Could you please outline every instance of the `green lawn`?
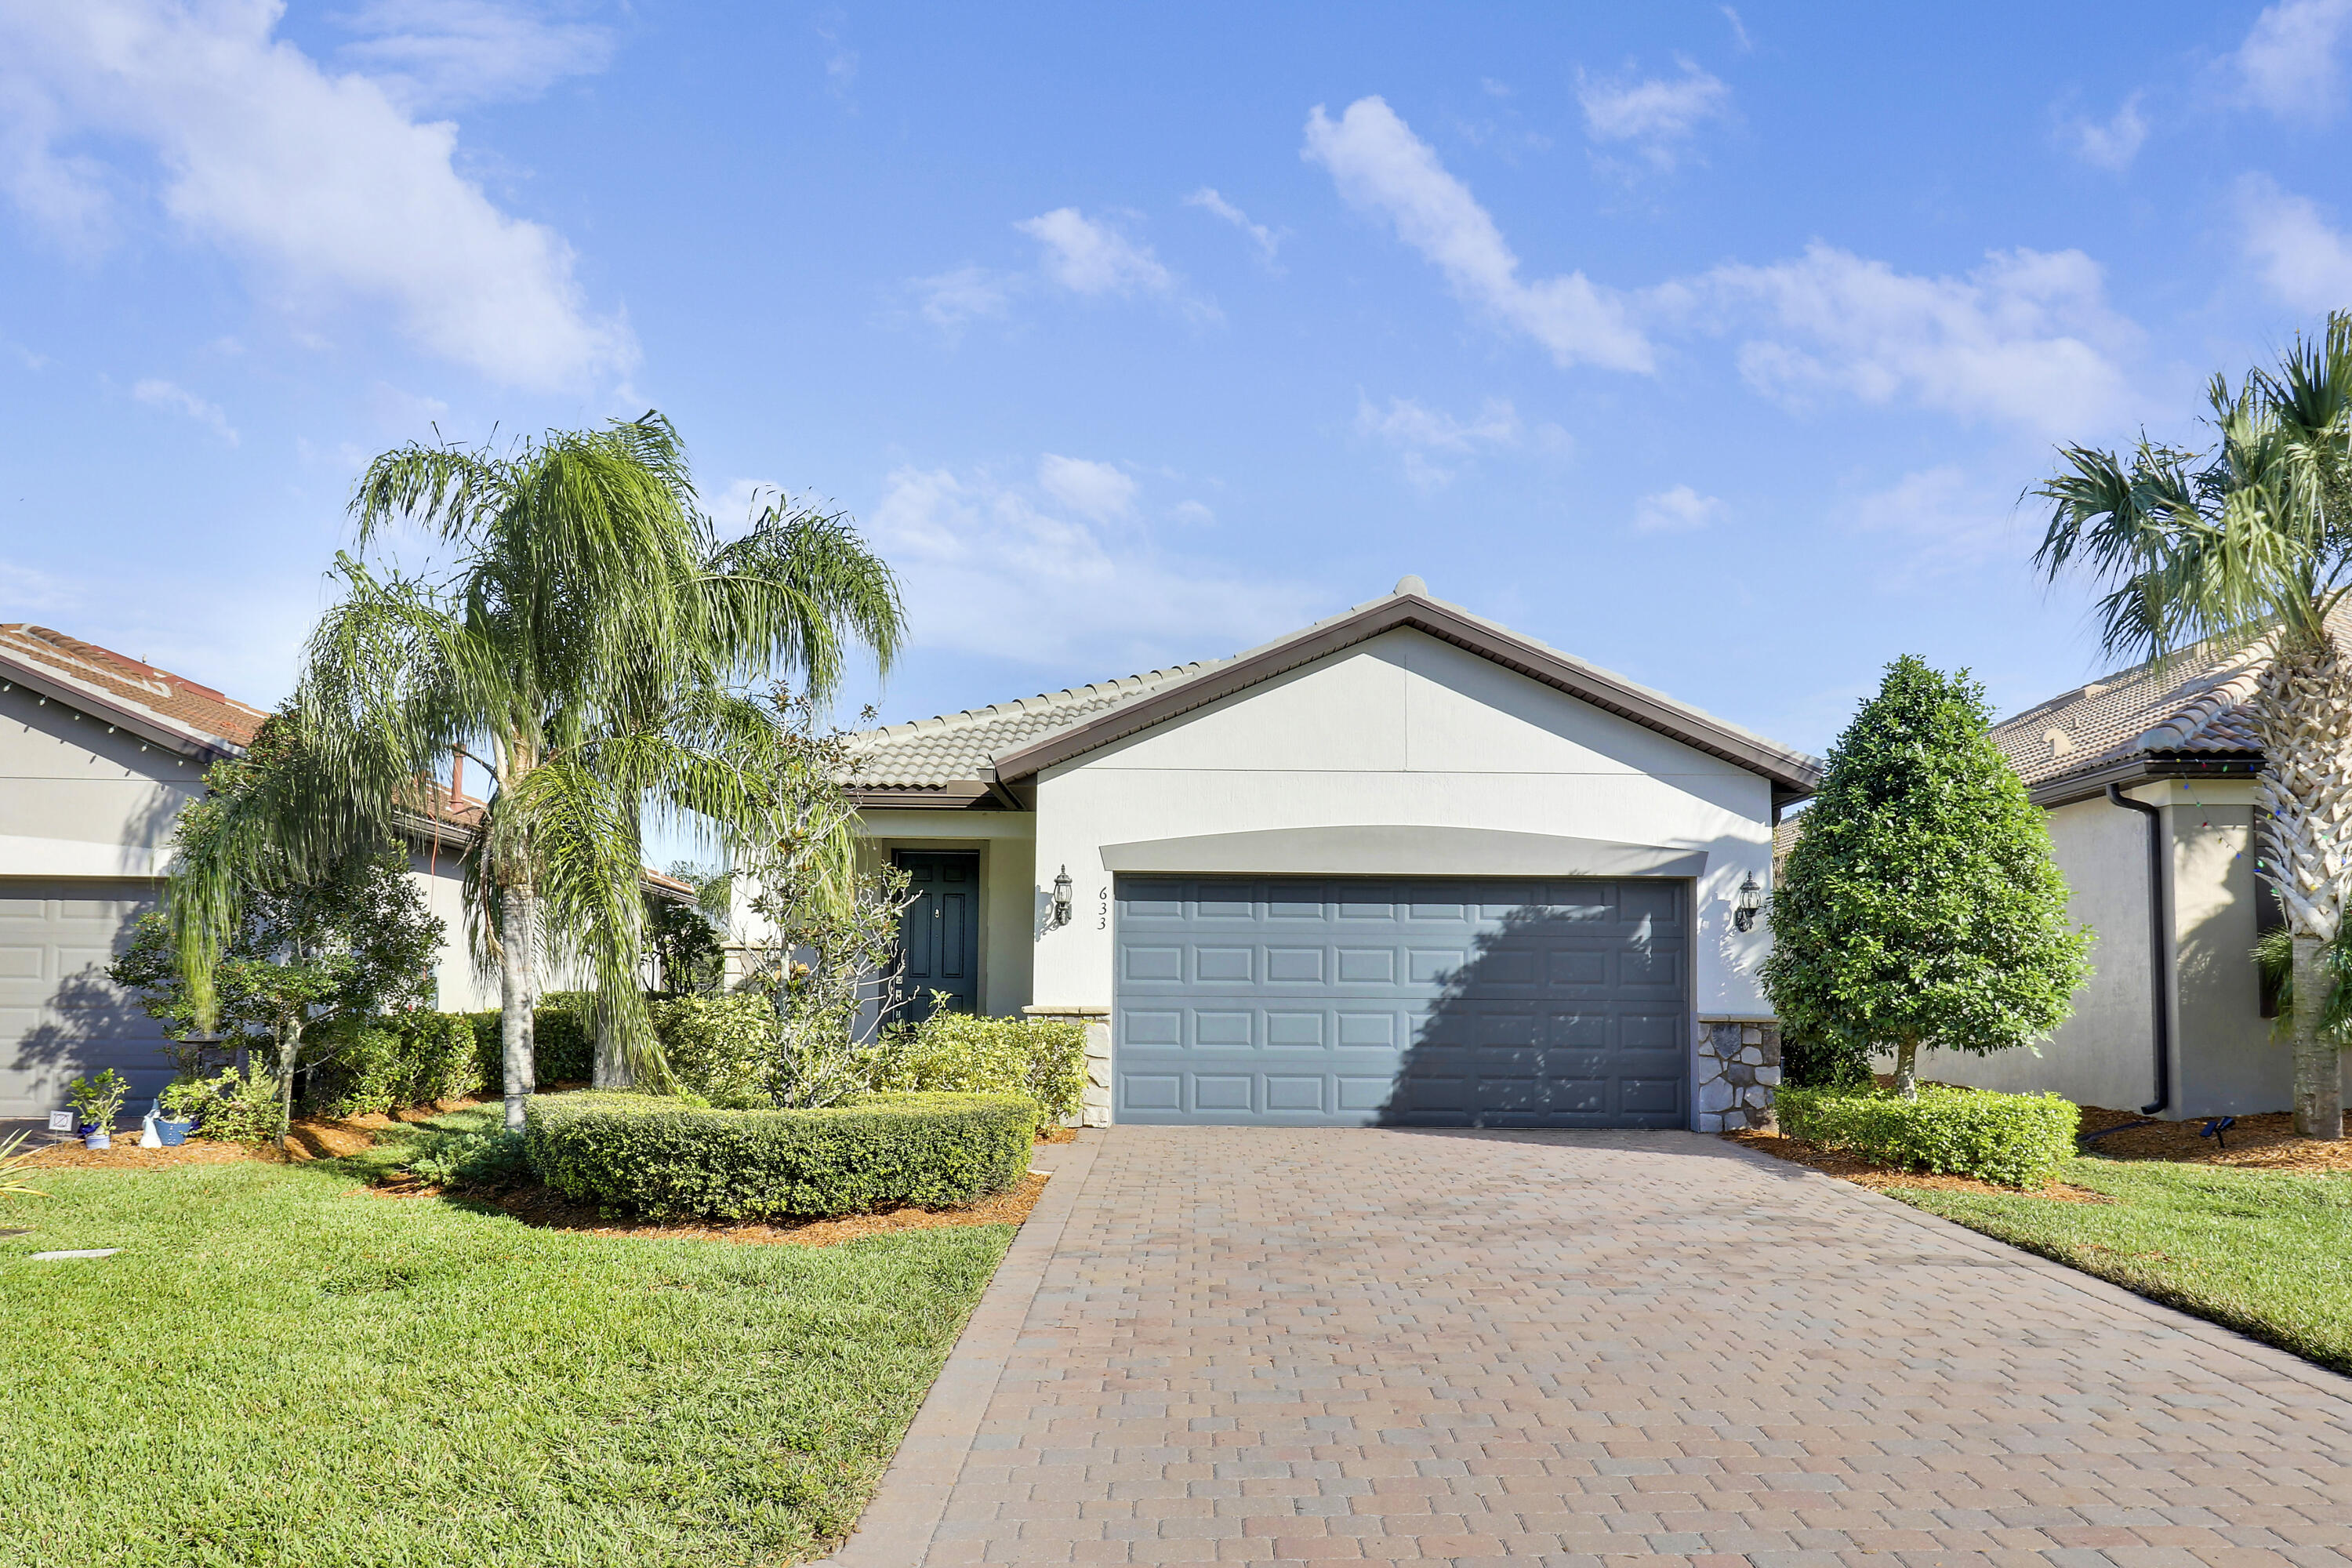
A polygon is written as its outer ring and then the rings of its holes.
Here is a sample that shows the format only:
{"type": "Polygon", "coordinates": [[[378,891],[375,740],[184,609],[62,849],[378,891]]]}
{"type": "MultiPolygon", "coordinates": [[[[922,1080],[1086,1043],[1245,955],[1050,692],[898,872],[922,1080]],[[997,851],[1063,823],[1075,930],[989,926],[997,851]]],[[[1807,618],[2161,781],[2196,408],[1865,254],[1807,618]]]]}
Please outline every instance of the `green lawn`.
{"type": "Polygon", "coordinates": [[[1897,1187],[1892,1194],[1916,1205],[2347,1373],[2352,1373],[2352,1176],[2302,1176],[2206,1165],[2092,1158],[2071,1159],[2059,1179],[2113,1196],[2114,1205],[2063,1203],[2028,1196],[1897,1187]]]}
{"type": "Polygon", "coordinates": [[[8,1203],[0,1225],[37,1224],[34,1234],[0,1239],[0,1563],[155,1564],[621,1564],[789,1563],[817,1555],[852,1524],[1012,1236],[1007,1226],[914,1229],[826,1248],[591,1237],[538,1230],[457,1202],[357,1195],[350,1167],[236,1163],[142,1172],[47,1171],[37,1184],[54,1195],[8,1203]],[[121,1247],[101,1261],[29,1262],[33,1250],[121,1247]]]}

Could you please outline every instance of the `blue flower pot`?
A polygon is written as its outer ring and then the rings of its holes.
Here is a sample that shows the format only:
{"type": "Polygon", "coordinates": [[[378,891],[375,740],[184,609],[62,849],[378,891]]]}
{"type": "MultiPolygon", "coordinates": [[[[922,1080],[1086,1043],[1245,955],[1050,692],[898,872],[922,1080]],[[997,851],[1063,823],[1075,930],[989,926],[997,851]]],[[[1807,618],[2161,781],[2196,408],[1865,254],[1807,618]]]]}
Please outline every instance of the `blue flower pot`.
{"type": "Polygon", "coordinates": [[[192,1121],[173,1121],[158,1118],[153,1123],[158,1137],[164,1147],[183,1145],[196,1124],[192,1121]]]}
{"type": "Polygon", "coordinates": [[[84,1136],[85,1148],[93,1151],[110,1150],[110,1133],[108,1130],[93,1127],[84,1136]]]}

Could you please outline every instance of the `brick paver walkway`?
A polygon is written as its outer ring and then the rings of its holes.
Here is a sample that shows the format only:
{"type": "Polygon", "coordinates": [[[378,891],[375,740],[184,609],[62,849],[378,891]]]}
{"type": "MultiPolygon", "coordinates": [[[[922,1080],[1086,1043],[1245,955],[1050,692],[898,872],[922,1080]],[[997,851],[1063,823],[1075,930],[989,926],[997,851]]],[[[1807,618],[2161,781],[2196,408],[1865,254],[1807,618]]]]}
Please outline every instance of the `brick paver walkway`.
{"type": "Polygon", "coordinates": [[[1009,1261],[949,1377],[843,1563],[1404,1562],[1592,1563],[2220,1565],[2352,1563],[2352,1383],[1842,1184],[1689,1134],[1512,1134],[1118,1128],[1068,1170],[1049,1228],[1009,1261]]]}

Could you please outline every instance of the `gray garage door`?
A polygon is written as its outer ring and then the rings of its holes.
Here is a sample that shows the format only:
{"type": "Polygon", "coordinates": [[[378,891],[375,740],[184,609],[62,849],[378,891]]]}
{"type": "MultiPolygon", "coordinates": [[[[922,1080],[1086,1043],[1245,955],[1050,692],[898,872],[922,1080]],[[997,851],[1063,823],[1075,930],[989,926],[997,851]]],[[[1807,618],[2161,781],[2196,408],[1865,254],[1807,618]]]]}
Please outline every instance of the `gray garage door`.
{"type": "Polygon", "coordinates": [[[104,969],[126,941],[131,921],[157,901],[152,881],[0,878],[0,1117],[39,1116],[64,1107],[66,1088],[73,1078],[108,1066],[121,1069],[132,1084],[131,1111],[141,1111],[171,1075],[159,1026],[106,978],[104,969]]]}
{"type": "Polygon", "coordinates": [[[1123,1122],[1676,1128],[1687,1125],[1687,884],[1669,879],[1532,881],[1276,878],[1137,878],[1118,879],[1115,1026],[1116,1116],[1123,1122]]]}

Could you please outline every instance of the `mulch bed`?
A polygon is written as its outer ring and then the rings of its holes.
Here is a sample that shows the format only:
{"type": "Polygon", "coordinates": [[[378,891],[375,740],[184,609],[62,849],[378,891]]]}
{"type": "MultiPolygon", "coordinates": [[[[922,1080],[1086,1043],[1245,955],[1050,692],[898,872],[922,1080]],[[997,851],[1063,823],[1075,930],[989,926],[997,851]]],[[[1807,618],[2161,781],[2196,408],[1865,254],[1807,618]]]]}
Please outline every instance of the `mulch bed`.
{"type": "Polygon", "coordinates": [[[293,1150],[192,1138],[179,1146],[140,1149],[138,1127],[114,1132],[111,1148],[99,1152],[86,1149],[79,1140],[54,1134],[58,1142],[40,1149],[28,1168],[138,1169],[258,1160],[268,1162],[299,1162],[355,1154],[373,1145],[376,1131],[400,1123],[420,1121],[440,1113],[484,1102],[478,1096],[445,1100],[385,1115],[373,1113],[351,1119],[299,1118],[292,1124],[293,1150]]]}
{"type": "MultiPolygon", "coordinates": [[[[2303,1138],[2294,1133],[2292,1115],[2282,1113],[2242,1116],[2219,1139],[2200,1137],[2203,1120],[2158,1121],[2104,1136],[2089,1147],[2103,1157],[2209,1164],[2316,1175],[2352,1173],[2352,1112],[2347,1112],[2347,1139],[2335,1142],[2303,1138]]],[[[1875,1189],[1895,1187],[2015,1194],[2019,1191],[1969,1177],[1906,1172],[1877,1165],[1853,1154],[1778,1134],[1744,1131],[1724,1134],[1747,1147],[1875,1189]]],[[[2141,1120],[2136,1112],[2086,1105],[2081,1108],[2080,1131],[2090,1134],[2141,1120]]],[[[2089,1190],[2054,1182],[2025,1194],[2063,1202],[2103,1203],[2114,1201],[2089,1190]]]]}
{"type": "MultiPolygon", "coordinates": [[[[2163,1121],[2103,1137],[2090,1147],[2102,1156],[2235,1166],[2304,1174],[2352,1173],[2352,1136],[2333,1142],[2302,1138],[2294,1132],[2291,1114],[2242,1115],[2219,1140],[2200,1137],[2203,1121],[2163,1121]]],[[[2081,1131],[2088,1134],[2140,1119],[2136,1112],[2087,1106],[2082,1108],[2081,1131]]],[[[2347,1114],[2347,1131],[2352,1131],[2352,1114],[2347,1114]]]]}
{"type": "Polygon", "coordinates": [[[1778,1134],[1748,1131],[1723,1134],[1743,1146],[1876,1190],[1901,1188],[1978,1193],[2008,1196],[2029,1195],[2065,1203],[2108,1204],[2116,1200],[2088,1189],[2053,1181],[2039,1188],[2017,1189],[1971,1177],[1902,1171],[1877,1165],[1853,1153],[1778,1134]]]}

